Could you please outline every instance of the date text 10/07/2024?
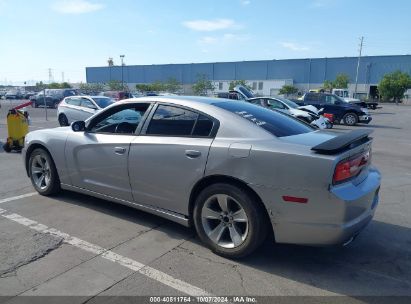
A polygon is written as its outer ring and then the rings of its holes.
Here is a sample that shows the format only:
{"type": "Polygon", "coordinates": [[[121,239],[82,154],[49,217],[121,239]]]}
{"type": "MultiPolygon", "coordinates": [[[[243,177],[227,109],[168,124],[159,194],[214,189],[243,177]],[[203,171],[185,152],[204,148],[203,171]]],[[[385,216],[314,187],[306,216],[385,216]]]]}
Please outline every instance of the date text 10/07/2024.
{"type": "Polygon", "coordinates": [[[197,303],[253,303],[257,303],[257,299],[253,297],[243,296],[222,297],[214,296],[200,296],[196,297],[186,296],[157,296],[155,297],[150,297],[149,299],[150,303],[192,303],[190,302],[197,303]]]}

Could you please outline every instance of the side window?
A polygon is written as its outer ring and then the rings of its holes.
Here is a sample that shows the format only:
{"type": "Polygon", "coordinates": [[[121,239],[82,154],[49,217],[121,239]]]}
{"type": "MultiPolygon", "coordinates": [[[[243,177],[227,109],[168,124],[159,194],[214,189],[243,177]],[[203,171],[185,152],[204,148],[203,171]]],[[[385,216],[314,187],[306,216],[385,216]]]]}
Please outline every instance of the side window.
{"type": "Polygon", "coordinates": [[[85,98],[81,98],[81,102],[80,106],[87,108],[94,109],[96,109],[96,106],[89,100],[85,98]]]}
{"type": "Polygon", "coordinates": [[[80,106],[81,100],[78,98],[68,98],[70,99],[66,99],[66,102],[71,105],[76,106],[80,106]]]}
{"type": "Polygon", "coordinates": [[[307,93],[306,96],[306,100],[313,104],[318,104],[320,100],[319,99],[319,95],[314,93],[307,93]]]}
{"type": "Polygon", "coordinates": [[[205,116],[186,109],[172,106],[163,105],[159,105],[151,120],[146,133],[148,135],[182,136],[193,136],[204,137],[210,136],[214,123],[211,119],[205,116]]]}
{"type": "Polygon", "coordinates": [[[142,119],[149,107],[149,104],[136,104],[132,105],[121,106],[111,109],[108,113],[104,113],[96,118],[92,123],[89,128],[89,132],[98,133],[125,134],[134,134],[136,130],[140,123],[142,123],[142,119]]]}
{"type": "Polygon", "coordinates": [[[335,104],[336,100],[336,98],[334,96],[330,95],[326,95],[324,96],[325,98],[325,104],[335,104]]]}
{"type": "Polygon", "coordinates": [[[200,114],[195,125],[192,135],[195,136],[202,136],[206,137],[210,136],[210,134],[212,130],[214,124],[212,120],[209,118],[205,116],[200,114]]]}
{"type": "Polygon", "coordinates": [[[276,100],[271,99],[270,101],[269,99],[269,104],[271,108],[278,109],[284,109],[284,107],[282,103],[276,100]]]}
{"type": "Polygon", "coordinates": [[[160,105],[156,110],[152,118],[147,130],[146,134],[153,135],[185,136],[191,135],[195,123],[198,117],[198,114],[181,108],[170,106],[160,105]]]}

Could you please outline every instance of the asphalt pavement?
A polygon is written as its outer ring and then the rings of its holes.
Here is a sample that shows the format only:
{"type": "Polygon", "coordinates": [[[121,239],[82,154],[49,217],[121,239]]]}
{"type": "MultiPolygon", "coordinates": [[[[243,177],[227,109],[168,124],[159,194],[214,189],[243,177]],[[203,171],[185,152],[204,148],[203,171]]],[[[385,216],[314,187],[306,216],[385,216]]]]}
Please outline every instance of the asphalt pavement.
{"type": "MultiPolygon", "coordinates": [[[[0,297],[0,302],[14,302],[17,295],[35,296],[73,296],[69,302],[102,301],[111,302],[113,298],[103,296],[309,296],[329,302],[343,299],[355,302],[375,303],[375,296],[385,296],[389,301],[394,296],[408,296],[404,301],[411,300],[411,207],[409,203],[411,195],[411,106],[383,105],[382,109],[370,111],[374,119],[369,125],[357,127],[334,126],[336,132],[363,127],[374,131],[372,162],[381,170],[383,177],[379,204],[374,220],[348,247],[317,248],[288,245],[277,245],[268,241],[253,255],[244,259],[233,261],[216,256],[201,244],[192,230],[149,214],[102,200],[65,191],[52,199],[36,195],[27,176],[19,153],[5,153],[0,147],[0,297]]],[[[45,119],[45,108],[28,108],[31,118],[31,130],[58,126],[55,109],[47,109],[48,120],[45,119]]],[[[1,100],[0,121],[0,138],[1,146],[7,137],[6,116],[8,108],[18,102],[1,100]]],[[[257,298],[261,301],[274,298],[257,298]]],[[[280,297],[295,300],[300,298],[280,297]]]]}

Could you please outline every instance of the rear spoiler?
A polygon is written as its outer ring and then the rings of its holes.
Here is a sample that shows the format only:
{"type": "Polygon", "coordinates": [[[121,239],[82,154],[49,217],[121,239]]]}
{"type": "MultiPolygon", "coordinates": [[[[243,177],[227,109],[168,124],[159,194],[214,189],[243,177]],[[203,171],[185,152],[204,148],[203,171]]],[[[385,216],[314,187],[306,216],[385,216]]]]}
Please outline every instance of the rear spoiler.
{"type": "Polygon", "coordinates": [[[318,145],[310,149],[320,154],[325,154],[330,155],[339,153],[345,150],[351,149],[364,143],[368,142],[371,139],[367,136],[373,132],[373,130],[359,129],[361,130],[355,130],[335,137],[318,145]]]}

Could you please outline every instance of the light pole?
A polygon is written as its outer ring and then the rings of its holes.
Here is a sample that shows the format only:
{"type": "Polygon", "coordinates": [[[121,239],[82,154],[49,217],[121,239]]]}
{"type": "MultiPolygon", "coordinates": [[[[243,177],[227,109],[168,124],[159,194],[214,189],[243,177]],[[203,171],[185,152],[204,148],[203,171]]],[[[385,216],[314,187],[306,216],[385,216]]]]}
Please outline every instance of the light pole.
{"type": "Polygon", "coordinates": [[[126,55],[120,55],[121,61],[121,78],[122,86],[122,90],[124,90],[124,81],[123,70],[124,64],[123,60],[125,56],[126,55]]]}

